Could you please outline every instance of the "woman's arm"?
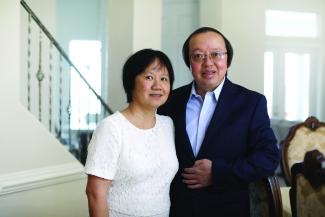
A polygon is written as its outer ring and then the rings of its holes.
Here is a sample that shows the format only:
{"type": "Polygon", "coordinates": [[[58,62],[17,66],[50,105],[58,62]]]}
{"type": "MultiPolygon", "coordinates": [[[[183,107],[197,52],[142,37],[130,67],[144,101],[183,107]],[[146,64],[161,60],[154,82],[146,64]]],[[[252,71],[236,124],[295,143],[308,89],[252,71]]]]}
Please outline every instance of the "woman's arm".
{"type": "Polygon", "coordinates": [[[88,204],[90,217],[108,217],[107,193],[109,189],[111,182],[111,180],[104,179],[96,176],[90,175],[88,175],[88,180],[86,189],[86,193],[88,198],[88,204]]]}

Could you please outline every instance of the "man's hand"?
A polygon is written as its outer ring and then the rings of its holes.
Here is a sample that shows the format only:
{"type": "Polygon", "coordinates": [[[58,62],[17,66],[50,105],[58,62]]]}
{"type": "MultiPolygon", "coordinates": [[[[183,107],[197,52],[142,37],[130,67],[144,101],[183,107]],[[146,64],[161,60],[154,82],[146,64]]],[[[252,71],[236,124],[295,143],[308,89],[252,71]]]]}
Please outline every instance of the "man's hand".
{"type": "Polygon", "coordinates": [[[209,186],[212,184],[212,174],[211,170],[212,164],[211,160],[206,159],[203,159],[196,161],[193,166],[194,167],[189,168],[185,168],[183,173],[182,174],[184,183],[187,184],[187,187],[192,189],[196,189],[209,186]]]}

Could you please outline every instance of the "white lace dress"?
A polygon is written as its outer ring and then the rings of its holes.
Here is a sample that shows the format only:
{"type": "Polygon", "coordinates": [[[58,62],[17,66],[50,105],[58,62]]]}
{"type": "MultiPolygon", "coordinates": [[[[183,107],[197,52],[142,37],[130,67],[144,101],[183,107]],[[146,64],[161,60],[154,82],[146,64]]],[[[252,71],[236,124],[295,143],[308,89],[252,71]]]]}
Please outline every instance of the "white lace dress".
{"type": "Polygon", "coordinates": [[[131,124],[120,112],[115,112],[100,123],[94,133],[88,148],[88,155],[85,170],[86,173],[107,179],[112,181],[108,194],[109,213],[110,217],[129,217],[133,216],[160,217],[168,217],[170,205],[169,190],[171,182],[178,169],[178,163],[175,150],[174,139],[174,128],[172,120],[168,117],[164,116],[156,115],[156,123],[154,127],[150,129],[140,129],[131,124]]]}

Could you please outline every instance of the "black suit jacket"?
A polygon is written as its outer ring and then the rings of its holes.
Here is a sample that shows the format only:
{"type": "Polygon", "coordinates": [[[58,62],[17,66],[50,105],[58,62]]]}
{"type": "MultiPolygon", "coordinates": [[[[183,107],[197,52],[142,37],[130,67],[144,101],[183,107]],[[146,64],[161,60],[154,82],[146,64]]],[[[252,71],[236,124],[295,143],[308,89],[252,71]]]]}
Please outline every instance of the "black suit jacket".
{"type": "Polygon", "coordinates": [[[267,113],[266,100],[264,96],[256,92],[247,89],[232,83],[226,78],[218,100],[217,105],[207,130],[200,150],[197,157],[194,156],[186,129],[186,106],[191,93],[192,83],[174,90],[168,101],[157,111],[161,114],[168,115],[173,119],[175,127],[175,140],[177,156],[179,161],[179,170],[172,183],[170,192],[171,198],[171,212],[170,216],[177,217],[214,217],[218,216],[223,217],[233,217],[249,216],[249,204],[248,183],[273,174],[279,162],[279,154],[274,134],[270,126],[270,121],[267,113]],[[182,181],[181,174],[184,168],[191,167],[195,161],[203,158],[212,160],[212,165],[213,185],[208,187],[195,190],[189,189],[182,181]]]}

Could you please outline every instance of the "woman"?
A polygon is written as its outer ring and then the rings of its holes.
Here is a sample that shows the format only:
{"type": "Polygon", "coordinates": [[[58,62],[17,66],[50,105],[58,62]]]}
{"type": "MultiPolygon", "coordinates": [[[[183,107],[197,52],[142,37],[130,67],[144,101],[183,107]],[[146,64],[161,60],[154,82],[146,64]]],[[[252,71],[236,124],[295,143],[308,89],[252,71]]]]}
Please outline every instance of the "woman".
{"type": "Polygon", "coordinates": [[[88,199],[89,211],[91,217],[107,216],[114,217],[147,216],[154,217],[168,217],[170,205],[169,190],[170,184],[178,169],[178,163],[175,151],[174,140],[174,128],[172,120],[168,117],[156,114],[157,108],[167,101],[174,78],[172,66],[167,56],[160,51],[145,49],[134,53],[126,62],[123,68],[123,84],[127,97],[128,107],[121,112],[117,111],[102,121],[97,128],[88,147],[88,154],[85,171],[88,175],[88,179],[86,192],[88,199]]]}

